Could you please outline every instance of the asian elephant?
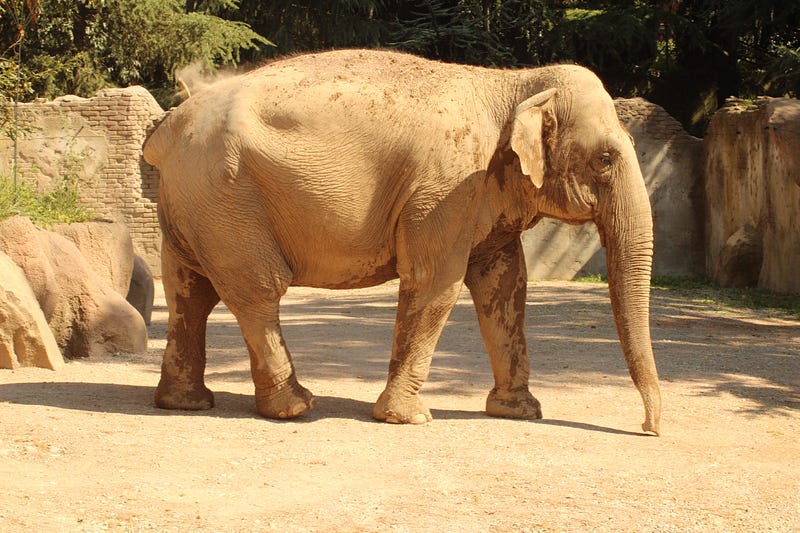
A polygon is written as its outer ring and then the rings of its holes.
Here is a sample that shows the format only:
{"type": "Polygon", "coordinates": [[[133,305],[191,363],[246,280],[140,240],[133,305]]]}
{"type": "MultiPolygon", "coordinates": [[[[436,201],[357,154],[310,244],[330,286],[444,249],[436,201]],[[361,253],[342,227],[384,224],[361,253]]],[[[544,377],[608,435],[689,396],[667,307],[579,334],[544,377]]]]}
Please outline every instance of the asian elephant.
{"type": "Polygon", "coordinates": [[[417,394],[427,377],[434,348],[463,284],[470,290],[496,382],[485,403],[489,415],[528,419],[541,418],[540,403],[529,393],[529,365],[524,328],[526,269],[519,234],[547,216],[575,224],[595,222],[607,252],[608,279],[614,318],[630,374],[645,403],[644,431],[658,434],[661,400],[649,329],[649,289],[653,236],[650,204],[631,139],[618,120],[612,100],[596,76],[584,68],[566,65],[509,71],[439,63],[395,52],[347,50],[290,57],[218,83],[192,96],[169,114],[145,142],[144,158],[161,172],[158,209],[163,236],[163,279],[169,311],[168,340],[155,399],[159,408],[202,409],[213,407],[213,393],[204,386],[206,318],[221,298],[236,317],[248,347],[258,412],[268,418],[292,418],[314,407],[313,395],[299,384],[279,324],[279,302],[290,285],[337,289],[368,287],[399,277],[399,296],[388,381],[373,410],[375,419],[396,423],[424,423],[432,418],[417,394]]]}

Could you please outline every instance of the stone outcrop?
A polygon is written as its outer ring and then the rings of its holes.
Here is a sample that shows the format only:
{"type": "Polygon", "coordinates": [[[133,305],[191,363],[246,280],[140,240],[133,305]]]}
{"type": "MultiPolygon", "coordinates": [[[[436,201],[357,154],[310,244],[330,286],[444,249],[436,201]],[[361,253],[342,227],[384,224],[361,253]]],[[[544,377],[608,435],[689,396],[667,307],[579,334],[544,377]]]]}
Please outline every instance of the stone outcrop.
{"type": "Polygon", "coordinates": [[[44,316],[37,300],[22,270],[5,253],[0,253],[0,368],[9,369],[30,366],[57,370],[63,367],[64,363],[61,352],[44,316]]]}
{"type": "Polygon", "coordinates": [[[125,299],[98,276],[74,244],[59,234],[36,228],[28,218],[14,217],[0,222],[0,251],[4,252],[24,271],[54,336],[65,357],[78,357],[109,354],[119,352],[140,352],[146,349],[147,333],[143,318],[125,299]]]}
{"type": "MultiPolygon", "coordinates": [[[[32,130],[18,141],[18,171],[22,179],[37,182],[43,191],[58,185],[62,175],[78,176],[80,201],[99,217],[124,221],[129,228],[136,253],[145,258],[152,270],[160,275],[160,255],[161,235],[157,218],[158,172],[142,160],[142,146],[149,128],[165,113],[144,87],[105,88],[89,99],[70,95],[50,101],[18,104],[19,124],[32,130]]],[[[0,135],[0,171],[9,175],[14,142],[0,135]]]]}
{"type": "Polygon", "coordinates": [[[733,100],[714,115],[704,141],[704,161],[706,212],[706,228],[705,261],[708,274],[723,286],[747,284],[778,292],[800,294],[800,232],[795,224],[800,214],[800,101],[786,98],[760,98],[754,104],[733,100]],[[743,277],[743,267],[750,271],[743,277]]]}
{"type": "Polygon", "coordinates": [[[126,299],[142,316],[146,325],[150,325],[154,299],[154,283],[153,276],[145,260],[136,254],[134,260],[133,272],[131,277],[126,299]]]}
{"type": "Polygon", "coordinates": [[[128,228],[124,222],[98,221],[67,224],[57,224],[49,229],[71,240],[89,263],[92,269],[121,295],[125,296],[128,291],[134,266],[134,255],[133,246],[128,228]]]}

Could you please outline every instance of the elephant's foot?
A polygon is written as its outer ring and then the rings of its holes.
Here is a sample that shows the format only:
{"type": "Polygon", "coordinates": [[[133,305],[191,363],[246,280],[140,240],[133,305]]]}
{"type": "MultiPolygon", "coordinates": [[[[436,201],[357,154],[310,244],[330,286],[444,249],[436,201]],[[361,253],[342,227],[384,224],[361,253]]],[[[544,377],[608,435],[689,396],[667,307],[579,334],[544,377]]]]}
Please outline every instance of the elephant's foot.
{"type": "Polygon", "coordinates": [[[179,387],[162,379],[159,383],[155,393],[155,403],[157,407],[164,409],[189,410],[203,410],[212,408],[214,405],[214,396],[212,392],[202,384],[198,387],[179,387]]]}
{"type": "Polygon", "coordinates": [[[396,394],[391,394],[384,390],[375,404],[373,411],[373,417],[377,420],[397,424],[423,424],[431,421],[432,417],[429,410],[422,403],[418,395],[415,394],[409,397],[403,397],[396,394]]]}
{"type": "Polygon", "coordinates": [[[652,434],[659,437],[659,426],[658,422],[653,422],[649,416],[642,425],[642,428],[645,433],[652,434]]]}
{"type": "Polygon", "coordinates": [[[542,415],[541,406],[539,402],[530,392],[527,387],[515,389],[508,391],[500,391],[495,388],[489,393],[486,403],[486,413],[491,416],[506,418],[527,419],[541,419],[542,415]]]}
{"type": "Polygon", "coordinates": [[[297,382],[293,374],[287,381],[271,389],[256,388],[256,404],[258,413],[264,417],[274,419],[285,419],[297,417],[311,410],[315,405],[313,394],[297,382]]]}

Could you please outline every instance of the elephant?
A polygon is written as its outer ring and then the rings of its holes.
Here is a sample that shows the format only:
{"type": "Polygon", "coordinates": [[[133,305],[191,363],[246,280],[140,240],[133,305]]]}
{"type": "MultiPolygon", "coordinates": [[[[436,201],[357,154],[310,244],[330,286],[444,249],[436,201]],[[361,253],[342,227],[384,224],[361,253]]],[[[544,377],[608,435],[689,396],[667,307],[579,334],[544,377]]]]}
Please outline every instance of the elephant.
{"type": "Polygon", "coordinates": [[[529,390],[530,366],[524,329],[527,279],[520,234],[546,216],[575,224],[594,222],[606,251],[610,299],[621,346],[631,377],[643,400],[645,433],[659,434],[661,399],[649,328],[649,306],[653,237],[651,207],[631,137],[619,122],[612,100],[598,77],[583,66],[563,65],[507,70],[441,63],[394,51],[340,50],[285,58],[225,80],[192,95],[166,116],[145,141],[144,159],[160,171],[158,211],[162,235],[162,276],[169,314],[167,342],[155,398],[158,408],[191,410],[212,408],[215,396],[204,384],[206,319],[220,298],[235,316],[247,346],[258,414],[278,419],[300,416],[314,406],[313,395],[299,383],[280,327],[279,302],[289,286],[341,289],[370,287],[399,278],[398,303],[387,383],[372,409],[374,419],[392,423],[427,423],[432,417],[418,394],[429,373],[434,348],[463,285],[470,291],[495,380],[484,407],[488,415],[524,419],[541,419],[541,406],[529,390]]]}

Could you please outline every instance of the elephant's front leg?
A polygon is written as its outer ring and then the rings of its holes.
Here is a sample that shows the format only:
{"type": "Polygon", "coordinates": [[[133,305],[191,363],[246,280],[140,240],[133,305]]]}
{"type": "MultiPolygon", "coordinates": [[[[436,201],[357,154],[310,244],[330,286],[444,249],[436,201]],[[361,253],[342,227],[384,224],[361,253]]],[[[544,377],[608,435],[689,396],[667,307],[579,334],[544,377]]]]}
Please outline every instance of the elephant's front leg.
{"type": "Polygon", "coordinates": [[[423,404],[419,397],[419,392],[428,375],[434,349],[444,326],[459,294],[463,282],[460,277],[456,282],[430,282],[413,286],[411,282],[401,280],[392,354],[387,385],[374,407],[373,414],[374,418],[392,423],[404,423],[421,424],[432,420],[430,412],[423,404]]]}
{"type": "Polygon", "coordinates": [[[540,404],[529,391],[528,384],[530,369],[524,330],[524,316],[526,300],[526,267],[520,239],[516,238],[494,255],[484,260],[469,265],[465,281],[472,295],[481,331],[489,356],[494,374],[495,384],[487,399],[486,410],[488,415],[511,418],[537,419],[542,417],[540,404]]]}

